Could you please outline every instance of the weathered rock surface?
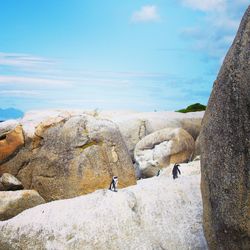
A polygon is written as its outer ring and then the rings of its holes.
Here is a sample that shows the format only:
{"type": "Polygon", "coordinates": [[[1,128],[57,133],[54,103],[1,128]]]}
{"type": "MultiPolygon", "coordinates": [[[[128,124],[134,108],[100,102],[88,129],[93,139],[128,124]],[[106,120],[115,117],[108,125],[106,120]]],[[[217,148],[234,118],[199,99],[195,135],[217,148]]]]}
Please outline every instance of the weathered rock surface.
{"type": "Polygon", "coordinates": [[[14,218],[4,222],[0,222],[0,244],[3,250],[23,249],[27,250],[46,249],[74,250],[91,249],[111,250],[118,249],[207,249],[202,227],[202,206],[200,190],[199,162],[181,165],[182,175],[175,181],[165,174],[155,178],[139,181],[138,185],[120,190],[116,193],[106,190],[100,190],[88,195],[66,200],[54,201],[25,211],[14,218]]]}
{"type": "Polygon", "coordinates": [[[23,128],[27,139],[30,138],[34,139],[33,138],[37,135],[35,134],[38,133],[38,137],[41,130],[43,128],[47,128],[52,126],[59,122],[70,118],[71,117],[87,113],[87,112],[82,111],[78,110],[41,110],[37,111],[31,111],[26,113],[23,118],[19,121],[23,128]]]}
{"type": "Polygon", "coordinates": [[[0,133],[0,164],[8,160],[9,156],[10,157],[20,149],[24,144],[24,139],[22,127],[23,126],[17,125],[13,130],[7,131],[0,133]]]}
{"type": "Polygon", "coordinates": [[[117,127],[112,121],[97,119],[92,116],[86,115],[71,116],[63,113],[59,117],[57,113],[54,117],[52,116],[42,120],[33,131],[31,123],[34,122],[31,118],[30,126],[24,126],[24,131],[27,138],[25,147],[21,149],[16,156],[0,166],[0,174],[4,172],[8,172],[16,176],[23,184],[26,189],[35,189],[47,201],[64,198],[69,198],[95,191],[97,189],[108,187],[113,175],[119,176],[119,187],[123,187],[135,184],[135,176],[134,169],[125,144],[117,127]]]}
{"type": "Polygon", "coordinates": [[[194,151],[194,139],[189,133],[184,130],[180,128],[172,129],[174,128],[167,128],[155,132],[145,137],[140,141],[137,144],[135,148],[135,159],[141,173],[140,172],[141,177],[145,178],[155,176],[160,169],[167,166],[171,163],[178,163],[187,162],[191,158],[194,151]]]}
{"type": "Polygon", "coordinates": [[[159,130],[166,128],[182,128],[184,129],[193,136],[195,141],[200,132],[201,127],[201,123],[204,113],[205,112],[201,112],[187,113],[186,114],[175,112],[140,112],[142,113],[134,112],[119,112],[109,112],[100,112],[99,116],[109,119],[116,123],[118,125],[131,156],[134,161],[134,150],[137,143],[143,138],[147,135],[159,130]]]}
{"type": "Polygon", "coordinates": [[[202,172],[202,192],[204,208],[204,225],[206,236],[210,249],[250,249],[250,5],[243,18],[237,35],[226,57],[214,86],[204,118],[202,131],[200,140],[202,146],[201,150],[202,172]]]}
{"type": "Polygon", "coordinates": [[[8,173],[4,173],[1,177],[0,179],[0,183],[1,183],[3,187],[2,191],[12,191],[19,190],[23,189],[23,186],[21,182],[16,178],[12,175],[8,173]]]}
{"type": "MultiPolygon", "coordinates": [[[[44,199],[34,190],[22,190],[20,191],[11,191],[5,192],[7,191],[0,192],[0,220],[7,220],[15,216],[25,210],[41,204],[45,203],[44,199]]],[[[0,243],[0,249],[2,249],[2,245],[0,243]]],[[[1,237],[1,231],[0,233],[0,239],[1,237]]]]}

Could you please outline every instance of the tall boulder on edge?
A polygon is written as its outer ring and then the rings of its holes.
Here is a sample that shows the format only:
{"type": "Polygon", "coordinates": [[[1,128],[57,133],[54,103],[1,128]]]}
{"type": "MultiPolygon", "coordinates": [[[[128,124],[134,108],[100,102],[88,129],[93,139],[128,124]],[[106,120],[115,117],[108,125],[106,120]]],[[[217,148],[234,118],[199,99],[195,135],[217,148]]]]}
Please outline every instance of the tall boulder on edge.
{"type": "Polygon", "coordinates": [[[201,185],[204,211],[204,226],[206,238],[210,249],[250,249],[250,5],[243,18],[237,35],[225,59],[217,79],[214,84],[213,89],[204,118],[200,140],[202,145],[201,149],[202,181],[201,185]]]}

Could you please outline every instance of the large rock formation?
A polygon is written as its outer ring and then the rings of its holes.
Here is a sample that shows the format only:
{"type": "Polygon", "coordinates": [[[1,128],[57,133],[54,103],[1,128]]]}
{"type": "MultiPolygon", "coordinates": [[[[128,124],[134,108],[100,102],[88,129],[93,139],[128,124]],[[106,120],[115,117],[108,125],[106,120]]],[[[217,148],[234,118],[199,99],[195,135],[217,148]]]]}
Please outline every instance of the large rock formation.
{"type": "Polygon", "coordinates": [[[51,200],[70,197],[91,192],[99,188],[103,188],[109,185],[109,182],[113,174],[119,176],[119,182],[120,188],[135,183],[134,171],[130,160],[128,159],[126,145],[129,150],[131,158],[133,158],[135,145],[144,137],[153,132],[167,127],[176,128],[185,127],[192,135],[195,139],[200,130],[200,125],[203,112],[184,114],[173,112],[154,112],[150,113],[126,112],[96,112],[77,110],[44,110],[46,111],[28,112],[22,119],[15,121],[8,121],[0,124],[0,136],[5,141],[5,133],[12,134],[16,128],[20,128],[22,137],[22,141],[13,139],[11,144],[12,149],[8,154],[4,156],[4,160],[0,164],[0,175],[6,172],[15,175],[24,185],[25,189],[33,188],[38,190],[41,195],[47,200],[51,200]],[[88,126],[88,130],[84,130],[84,118],[79,123],[67,122],[76,117],[82,116],[92,120],[88,126]],[[88,132],[95,134],[94,139],[90,134],[90,140],[88,140],[88,132]],[[103,131],[107,131],[106,135],[102,135],[103,131]],[[100,127],[106,127],[102,131],[100,127]],[[83,133],[79,132],[83,127],[83,133]],[[17,148],[12,146],[19,145],[17,148]],[[66,131],[64,127],[68,127],[66,131]],[[99,178],[102,174],[103,178],[99,178]]]}
{"type": "MultiPolygon", "coordinates": [[[[45,203],[44,199],[34,190],[23,190],[19,191],[10,191],[0,192],[0,221],[3,220],[7,220],[15,216],[25,210],[41,204],[45,203]]],[[[0,249],[2,249],[1,244],[0,245],[0,249]]]]}
{"type": "Polygon", "coordinates": [[[23,249],[27,250],[42,249],[62,249],[66,250],[99,249],[103,250],[132,249],[178,249],[182,250],[193,249],[207,249],[202,227],[202,206],[200,190],[199,162],[181,165],[182,176],[175,181],[170,177],[164,174],[159,177],[139,181],[138,185],[121,190],[116,193],[106,190],[99,190],[94,193],[68,200],[54,201],[25,211],[14,218],[4,222],[0,222],[0,242],[1,250],[23,249]]]}
{"type": "Polygon", "coordinates": [[[210,249],[250,249],[250,5],[243,18],[236,37],[225,59],[217,79],[214,84],[213,89],[205,115],[200,140],[201,144],[202,176],[202,192],[204,208],[204,225],[206,236],[210,249]]]}
{"type": "Polygon", "coordinates": [[[113,175],[119,176],[119,187],[123,187],[135,184],[135,176],[134,169],[125,144],[117,127],[112,121],[98,119],[89,115],[79,115],[71,117],[71,113],[56,113],[51,116],[47,114],[46,118],[40,119],[40,117],[34,119],[25,117],[20,121],[23,126],[26,140],[25,145],[15,156],[0,166],[0,174],[7,172],[12,174],[18,178],[23,184],[26,189],[35,189],[47,201],[64,198],[68,198],[95,191],[97,189],[108,187],[113,175]]]}
{"type": "Polygon", "coordinates": [[[194,150],[194,140],[192,136],[184,130],[180,128],[172,129],[174,128],[165,128],[148,135],[138,142],[135,148],[135,160],[138,165],[140,172],[141,177],[145,178],[155,176],[159,169],[166,167],[171,163],[178,163],[187,162],[191,157],[194,150]]]}

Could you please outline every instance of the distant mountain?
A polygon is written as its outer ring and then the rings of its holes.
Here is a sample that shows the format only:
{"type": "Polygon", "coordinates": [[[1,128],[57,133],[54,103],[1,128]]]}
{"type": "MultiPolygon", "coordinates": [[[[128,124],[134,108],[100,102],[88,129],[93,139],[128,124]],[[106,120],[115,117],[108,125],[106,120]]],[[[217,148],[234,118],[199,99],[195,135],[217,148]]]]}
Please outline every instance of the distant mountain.
{"type": "Polygon", "coordinates": [[[178,110],[176,112],[186,113],[191,112],[204,111],[206,110],[206,106],[199,103],[194,103],[196,104],[193,104],[184,109],[178,110]]]}
{"type": "Polygon", "coordinates": [[[3,121],[10,119],[15,119],[23,117],[24,113],[23,111],[13,108],[1,109],[0,107],[0,122],[3,121]]]}

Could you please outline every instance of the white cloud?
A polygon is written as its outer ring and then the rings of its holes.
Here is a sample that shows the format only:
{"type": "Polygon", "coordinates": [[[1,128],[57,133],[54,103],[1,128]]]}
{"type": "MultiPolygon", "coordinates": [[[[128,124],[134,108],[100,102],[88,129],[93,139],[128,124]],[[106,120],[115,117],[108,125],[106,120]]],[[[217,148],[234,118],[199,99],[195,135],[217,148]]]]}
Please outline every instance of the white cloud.
{"type": "Polygon", "coordinates": [[[136,11],[132,14],[131,20],[134,22],[155,22],[160,20],[160,16],[159,15],[157,6],[153,5],[144,5],[146,6],[142,6],[140,10],[136,11]]]}
{"type": "MultiPolygon", "coordinates": [[[[159,83],[164,82],[165,75],[158,72],[148,72],[126,71],[122,72],[116,71],[86,71],[80,68],[69,68],[61,62],[55,61],[48,59],[25,53],[12,53],[0,52],[0,107],[16,106],[25,110],[32,108],[50,107],[79,108],[93,108],[100,107],[104,109],[114,109],[114,107],[125,109],[133,107],[142,110],[155,108],[155,104],[147,100],[151,97],[152,88],[149,83],[152,79],[159,83]],[[131,94],[130,88],[133,88],[133,93],[131,94]],[[140,96],[147,96],[146,100],[140,96]]],[[[154,20],[159,20],[155,9],[153,8],[153,12],[147,12],[147,19],[154,20]]],[[[142,20],[146,21],[144,16],[142,20]]]]}
{"type": "Polygon", "coordinates": [[[203,11],[220,11],[225,10],[226,6],[226,0],[182,0],[182,1],[184,5],[192,8],[193,9],[203,11]]]}
{"type": "Polygon", "coordinates": [[[20,76],[16,76],[0,75],[0,84],[6,84],[10,83],[17,84],[30,84],[55,85],[59,85],[60,87],[65,86],[70,86],[70,83],[72,82],[65,80],[61,79],[57,79],[51,78],[52,79],[47,78],[31,77],[20,76]]]}
{"type": "Polygon", "coordinates": [[[56,63],[52,60],[40,57],[27,54],[17,53],[8,53],[0,52],[0,65],[3,66],[7,66],[20,68],[24,69],[25,68],[33,69],[31,68],[39,68],[50,67],[56,63]]]}
{"type": "Polygon", "coordinates": [[[246,7],[248,6],[249,2],[244,0],[236,0],[238,1],[230,0],[180,0],[186,6],[193,9],[200,11],[205,12],[205,16],[201,17],[201,21],[202,25],[197,24],[197,26],[193,27],[187,27],[183,29],[182,34],[186,38],[192,39],[193,43],[193,49],[197,49],[206,55],[209,61],[209,56],[212,60],[216,59],[220,64],[221,58],[224,58],[225,54],[232,42],[235,36],[236,32],[238,28],[243,14],[246,7]],[[205,26],[206,28],[202,27],[205,26]]]}
{"type": "Polygon", "coordinates": [[[214,15],[209,18],[208,17],[208,21],[214,25],[216,27],[221,28],[225,30],[236,30],[238,28],[240,21],[238,18],[237,20],[229,17],[224,13],[220,13],[220,15],[218,15],[214,16],[214,15]]]}
{"type": "Polygon", "coordinates": [[[40,92],[32,90],[1,90],[0,92],[0,96],[4,96],[19,97],[35,97],[40,96],[40,92]]]}
{"type": "Polygon", "coordinates": [[[238,4],[249,4],[249,0],[238,0],[235,2],[238,2],[238,4]]]}

